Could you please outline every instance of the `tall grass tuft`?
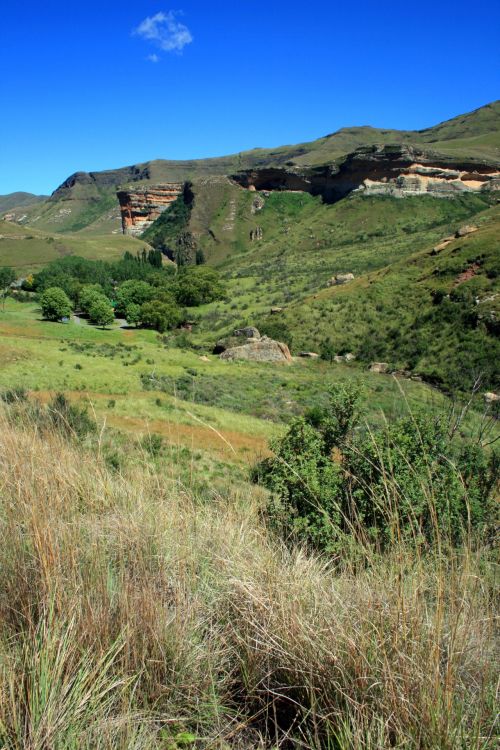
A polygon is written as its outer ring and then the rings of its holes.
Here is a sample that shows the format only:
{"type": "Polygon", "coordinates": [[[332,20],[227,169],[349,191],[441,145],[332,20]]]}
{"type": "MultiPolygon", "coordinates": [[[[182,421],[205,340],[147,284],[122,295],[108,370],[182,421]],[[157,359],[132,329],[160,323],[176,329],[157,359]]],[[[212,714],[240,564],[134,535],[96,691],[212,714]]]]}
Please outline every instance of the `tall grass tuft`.
{"type": "Polygon", "coordinates": [[[267,498],[261,489],[249,486],[204,502],[151,464],[131,465],[121,473],[107,468],[97,453],[68,439],[60,430],[38,432],[29,421],[13,423],[0,413],[0,746],[9,750],[144,749],[192,747],[220,748],[291,747],[336,749],[483,750],[495,747],[496,658],[494,561],[491,549],[469,536],[459,548],[421,552],[421,547],[395,543],[384,555],[347,549],[334,560],[282,544],[266,527],[262,511],[267,498]]]}

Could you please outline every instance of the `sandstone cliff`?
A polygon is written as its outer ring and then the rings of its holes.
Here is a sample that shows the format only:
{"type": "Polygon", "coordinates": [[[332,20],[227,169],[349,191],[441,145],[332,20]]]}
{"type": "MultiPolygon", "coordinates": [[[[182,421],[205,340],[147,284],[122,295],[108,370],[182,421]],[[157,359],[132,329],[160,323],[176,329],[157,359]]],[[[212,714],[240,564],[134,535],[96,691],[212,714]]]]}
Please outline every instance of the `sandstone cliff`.
{"type": "Polygon", "coordinates": [[[166,184],[119,190],[117,195],[120,206],[123,234],[136,236],[142,234],[176,199],[183,191],[184,187],[183,183],[164,183],[166,184]]]}
{"type": "Polygon", "coordinates": [[[339,163],[304,169],[296,167],[255,169],[242,171],[232,176],[233,180],[243,187],[252,190],[284,190],[309,192],[314,195],[321,195],[326,202],[333,202],[354,191],[369,195],[390,195],[396,197],[429,194],[439,197],[450,197],[457,193],[500,190],[500,166],[471,159],[459,159],[409,146],[371,146],[359,148],[339,163]]]}

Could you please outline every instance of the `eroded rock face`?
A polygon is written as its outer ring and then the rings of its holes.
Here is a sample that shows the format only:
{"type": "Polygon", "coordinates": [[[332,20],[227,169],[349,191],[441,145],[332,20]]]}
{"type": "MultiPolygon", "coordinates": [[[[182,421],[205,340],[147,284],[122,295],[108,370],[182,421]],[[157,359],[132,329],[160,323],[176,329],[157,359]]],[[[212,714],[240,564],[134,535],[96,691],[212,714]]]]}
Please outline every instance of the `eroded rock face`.
{"type": "Polygon", "coordinates": [[[172,204],[183,191],[184,187],[183,183],[167,183],[159,185],[132,189],[125,189],[117,191],[117,195],[120,206],[123,234],[137,236],[141,234],[172,204]]]}
{"type": "Polygon", "coordinates": [[[247,170],[234,175],[232,179],[245,188],[263,191],[281,190],[309,192],[314,195],[322,195],[324,202],[335,202],[351,192],[359,192],[365,195],[390,195],[394,197],[428,194],[445,198],[464,192],[500,190],[500,166],[474,160],[457,160],[452,157],[408,146],[385,146],[361,147],[349,155],[338,165],[334,164],[302,169],[297,167],[289,168],[282,167],[247,170]]]}

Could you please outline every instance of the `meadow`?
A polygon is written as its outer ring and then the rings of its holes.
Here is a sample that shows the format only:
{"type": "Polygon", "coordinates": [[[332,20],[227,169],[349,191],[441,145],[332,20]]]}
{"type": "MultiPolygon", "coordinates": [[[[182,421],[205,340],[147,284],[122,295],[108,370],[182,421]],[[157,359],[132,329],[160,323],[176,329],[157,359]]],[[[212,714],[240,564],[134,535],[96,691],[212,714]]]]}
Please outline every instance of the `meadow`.
{"type": "MultiPolygon", "coordinates": [[[[417,406],[432,412],[451,408],[451,402],[436,390],[420,382],[373,373],[355,363],[339,364],[296,358],[290,366],[266,363],[226,362],[211,354],[211,348],[197,342],[197,336],[160,335],[153,331],[126,327],[101,330],[80,319],[65,324],[43,321],[36,302],[19,302],[8,298],[4,311],[0,311],[0,388],[22,387],[44,399],[61,390],[74,399],[90,403],[98,416],[117,429],[142,434],[157,432],[170,441],[201,448],[227,460],[247,464],[266,452],[268,440],[279,434],[290,419],[309,408],[324,404],[327,383],[355,382],[362,388],[364,409],[370,425],[379,425],[417,406]]],[[[477,412],[471,412],[464,426],[469,433],[479,428],[482,410],[480,401],[477,412]]]]}

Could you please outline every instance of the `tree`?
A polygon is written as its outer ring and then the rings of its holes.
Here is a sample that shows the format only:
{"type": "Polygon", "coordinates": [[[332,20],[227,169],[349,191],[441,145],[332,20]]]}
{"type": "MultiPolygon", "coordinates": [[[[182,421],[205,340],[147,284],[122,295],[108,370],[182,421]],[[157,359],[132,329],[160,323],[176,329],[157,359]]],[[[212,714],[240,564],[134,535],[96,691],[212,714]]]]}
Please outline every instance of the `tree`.
{"type": "Polygon", "coordinates": [[[106,297],[102,297],[95,300],[89,309],[89,316],[90,322],[100,327],[104,328],[107,326],[112,324],[114,320],[114,311],[106,297]]]}
{"type": "Polygon", "coordinates": [[[196,306],[223,299],[225,295],[225,290],[224,285],[218,273],[213,269],[202,266],[195,266],[184,269],[178,276],[175,291],[176,298],[179,304],[187,306],[196,306]]]}
{"type": "Polygon", "coordinates": [[[116,310],[118,315],[126,315],[127,307],[131,304],[141,305],[151,300],[153,293],[152,286],[145,281],[130,279],[121,284],[116,293],[116,310]]]}
{"type": "Polygon", "coordinates": [[[69,317],[71,313],[71,302],[67,295],[61,288],[55,287],[50,287],[44,291],[40,298],[40,304],[42,312],[44,318],[51,321],[59,321],[65,317],[69,317]]]}
{"type": "Polygon", "coordinates": [[[205,255],[202,249],[198,248],[196,251],[195,257],[195,261],[196,265],[203,265],[206,261],[205,255]]]}
{"type": "Polygon", "coordinates": [[[16,279],[16,275],[12,268],[8,267],[0,267],[0,289],[3,293],[3,307],[5,310],[5,302],[7,294],[8,289],[15,280],[16,279]]]}
{"type": "Polygon", "coordinates": [[[91,285],[85,285],[81,290],[79,294],[79,302],[81,310],[86,314],[89,314],[90,308],[98,301],[104,300],[108,303],[108,300],[101,285],[99,284],[93,284],[91,285]]]}
{"type": "Polygon", "coordinates": [[[171,303],[154,300],[153,301],[144,303],[141,307],[141,322],[144,327],[148,328],[152,328],[162,333],[168,329],[176,327],[180,323],[182,316],[181,312],[177,306],[171,303]]]}
{"type": "Polygon", "coordinates": [[[163,259],[163,256],[160,250],[155,249],[151,249],[148,253],[148,263],[152,266],[156,268],[161,268],[163,259]]]}
{"type": "Polygon", "coordinates": [[[134,303],[130,303],[126,309],[126,320],[128,324],[137,326],[141,320],[141,306],[134,303]]]}

